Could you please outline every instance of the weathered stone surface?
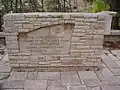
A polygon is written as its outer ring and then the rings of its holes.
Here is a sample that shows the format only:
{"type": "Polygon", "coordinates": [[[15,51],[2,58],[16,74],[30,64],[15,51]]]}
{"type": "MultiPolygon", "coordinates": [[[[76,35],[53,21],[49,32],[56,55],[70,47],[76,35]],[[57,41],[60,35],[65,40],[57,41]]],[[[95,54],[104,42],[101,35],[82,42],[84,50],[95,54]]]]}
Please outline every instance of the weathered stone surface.
{"type": "Polygon", "coordinates": [[[46,90],[67,90],[67,87],[63,86],[52,86],[54,87],[48,86],[48,89],[46,90]]]}
{"type": "Polygon", "coordinates": [[[70,86],[69,85],[68,90],[88,90],[86,86],[84,85],[80,85],[82,86],[70,86]]]}
{"type": "Polygon", "coordinates": [[[80,78],[84,80],[87,79],[97,79],[96,73],[93,71],[80,71],[78,72],[80,77],[80,78]]]}
{"type": "Polygon", "coordinates": [[[36,72],[28,72],[28,74],[27,79],[30,80],[36,80],[38,75],[38,73],[36,72]]]}
{"type": "Polygon", "coordinates": [[[59,80],[60,80],[60,73],[58,72],[38,72],[38,78],[36,79],[49,80],[53,80],[51,79],[56,80],[54,79],[59,80]]]}
{"type": "Polygon", "coordinates": [[[81,83],[81,82],[76,72],[61,72],[61,75],[62,85],[68,85],[66,84],[75,85],[80,85],[81,83]]]}
{"type": "Polygon", "coordinates": [[[25,80],[27,77],[27,72],[11,72],[11,74],[8,80],[25,80]]]}
{"type": "Polygon", "coordinates": [[[43,80],[44,81],[40,80],[26,80],[25,83],[24,90],[46,90],[47,81],[43,80]]]}
{"type": "Polygon", "coordinates": [[[111,86],[106,86],[102,87],[101,86],[102,90],[119,90],[120,88],[120,86],[118,85],[114,85],[116,86],[113,85],[111,86]]]}
{"type": "Polygon", "coordinates": [[[24,88],[24,81],[22,80],[9,80],[11,81],[7,81],[3,83],[3,88],[6,89],[19,89],[24,88]]]}
{"type": "Polygon", "coordinates": [[[84,81],[87,86],[95,86],[93,87],[97,86],[100,86],[101,83],[99,79],[88,79],[84,80],[84,81]]]}

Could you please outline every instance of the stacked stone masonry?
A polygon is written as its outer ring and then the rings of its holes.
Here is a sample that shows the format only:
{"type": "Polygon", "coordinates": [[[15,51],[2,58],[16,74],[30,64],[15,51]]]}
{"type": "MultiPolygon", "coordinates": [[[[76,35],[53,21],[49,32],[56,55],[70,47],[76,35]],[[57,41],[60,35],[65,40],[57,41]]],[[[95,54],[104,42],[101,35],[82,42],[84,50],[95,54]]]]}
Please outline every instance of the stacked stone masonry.
{"type": "Polygon", "coordinates": [[[13,14],[8,14],[4,16],[4,30],[6,37],[6,42],[9,55],[10,64],[13,69],[13,70],[22,71],[61,71],[82,70],[96,70],[98,69],[101,62],[101,56],[103,48],[103,42],[104,36],[103,36],[105,24],[105,16],[99,15],[98,13],[94,14],[88,13],[15,13],[13,14]]]}

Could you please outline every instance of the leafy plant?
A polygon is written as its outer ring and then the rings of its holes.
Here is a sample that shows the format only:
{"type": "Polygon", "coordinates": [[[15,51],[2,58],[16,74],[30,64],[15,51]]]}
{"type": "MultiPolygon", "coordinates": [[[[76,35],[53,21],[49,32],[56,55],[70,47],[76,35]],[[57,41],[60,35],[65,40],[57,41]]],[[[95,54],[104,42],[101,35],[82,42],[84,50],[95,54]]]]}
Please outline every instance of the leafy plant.
{"type": "Polygon", "coordinates": [[[103,11],[108,11],[110,8],[109,4],[102,0],[93,0],[91,12],[95,13],[103,11]]]}

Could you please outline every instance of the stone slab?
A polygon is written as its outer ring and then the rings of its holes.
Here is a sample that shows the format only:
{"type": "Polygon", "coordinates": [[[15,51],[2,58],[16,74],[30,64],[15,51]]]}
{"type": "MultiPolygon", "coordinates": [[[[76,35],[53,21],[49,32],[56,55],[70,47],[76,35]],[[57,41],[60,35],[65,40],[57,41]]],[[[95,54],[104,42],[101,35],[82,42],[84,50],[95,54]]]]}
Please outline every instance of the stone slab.
{"type": "Polygon", "coordinates": [[[85,80],[86,79],[97,79],[97,76],[95,72],[93,71],[78,71],[80,78],[81,79],[85,80]]]}
{"type": "Polygon", "coordinates": [[[67,84],[72,85],[81,85],[81,82],[78,76],[77,72],[61,72],[61,75],[62,85],[69,85],[67,84]]]}
{"type": "Polygon", "coordinates": [[[46,90],[47,86],[47,81],[45,80],[26,80],[25,83],[24,90],[46,90]]]}
{"type": "Polygon", "coordinates": [[[27,72],[11,72],[11,74],[8,80],[26,80],[27,76],[27,72]]]}
{"type": "Polygon", "coordinates": [[[3,88],[6,89],[19,89],[24,88],[24,81],[22,80],[11,80],[9,81],[5,81],[3,84],[3,88]]]}

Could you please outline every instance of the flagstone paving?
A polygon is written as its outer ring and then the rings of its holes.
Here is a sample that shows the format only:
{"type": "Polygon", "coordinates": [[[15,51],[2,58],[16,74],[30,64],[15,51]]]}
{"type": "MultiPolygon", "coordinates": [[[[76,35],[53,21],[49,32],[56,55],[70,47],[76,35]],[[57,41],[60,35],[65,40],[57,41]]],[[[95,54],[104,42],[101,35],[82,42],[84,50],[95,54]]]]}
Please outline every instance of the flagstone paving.
{"type": "MultiPolygon", "coordinates": [[[[16,72],[12,71],[11,74],[10,71],[11,71],[10,67],[6,65],[9,65],[7,61],[7,60],[3,63],[2,59],[1,58],[2,64],[0,64],[0,67],[2,67],[2,69],[0,69],[0,80],[8,75],[9,77],[9,78],[4,80],[2,86],[0,85],[2,88],[0,90],[37,90],[120,90],[120,50],[113,50],[111,51],[105,50],[103,55],[102,56],[102,63],[100,71],[80,71],[62,72],[16,72]],[[9,76],[9,72],[10,74],[10,76],[9,76]]],[[[6,53],[3,60],[7,59],[7,55],[6,53]]]]}

